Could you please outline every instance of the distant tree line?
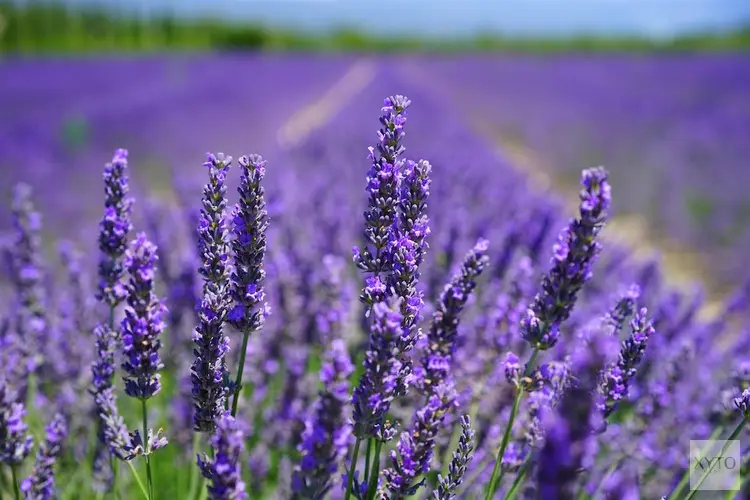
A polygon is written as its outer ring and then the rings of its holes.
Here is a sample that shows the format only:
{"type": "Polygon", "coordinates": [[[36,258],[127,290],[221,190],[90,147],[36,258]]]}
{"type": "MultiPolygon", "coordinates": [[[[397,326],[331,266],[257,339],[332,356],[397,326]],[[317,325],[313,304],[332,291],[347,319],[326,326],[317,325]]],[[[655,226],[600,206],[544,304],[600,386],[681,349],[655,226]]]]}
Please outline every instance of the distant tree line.
{"type": "Polygon", "coordinates": [[[8,0],[0,0],[0,52],[5,53],[32,54],[51,53],[104,52],[110,51],[127,52],[178,50],[291,50],[402,51],[407,50],[462,51],[466,50],[547,52],[564,51],[650,51],[747,50],[750,46],[750,26],[728,33],[691,35],[668,41],[658,42],[636,38],[603,38],[581,37],[569,39],[512,39],[486,34],[463,40],[433,40],[403,37],[374,37],[349,29],[341,29],[325,35],[313,35],[281,29],[271,29],[258,24],[239,24],[213,19],[185,20],[169,14],[146,17],[96,6],[80,6],[73,8],[59,1],[27,2],[22,5],[8,0]]]}

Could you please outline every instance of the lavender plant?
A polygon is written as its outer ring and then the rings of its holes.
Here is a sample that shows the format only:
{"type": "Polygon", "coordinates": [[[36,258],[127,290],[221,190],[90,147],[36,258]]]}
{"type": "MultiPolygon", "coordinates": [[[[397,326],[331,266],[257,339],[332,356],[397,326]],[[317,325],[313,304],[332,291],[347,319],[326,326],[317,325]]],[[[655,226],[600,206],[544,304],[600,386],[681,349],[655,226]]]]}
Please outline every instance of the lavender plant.
{"type": "Polygon", "coordinates": [[[269,309],[264,301],[265,295],[263,284],[266,275],[263,266],[266,249],[266,230],[268,226],[268,214],[265,207],[264,190],[261,183],[265,175],[266,163],[260,155],[242,156],[238,162],[242,172],[241,182],[238,191],[240,197],[232,215],[234,236],[232,243],[234,258],[234,270],[231,276],[231,294],[234,304],[227,318],[242,334],[242,343],[240,349],[240,358],[235,381],[229,389],[232,395],[231,413],[234,417],[237,412],[249,336],[260,329],[269,313],[269,309]]]}

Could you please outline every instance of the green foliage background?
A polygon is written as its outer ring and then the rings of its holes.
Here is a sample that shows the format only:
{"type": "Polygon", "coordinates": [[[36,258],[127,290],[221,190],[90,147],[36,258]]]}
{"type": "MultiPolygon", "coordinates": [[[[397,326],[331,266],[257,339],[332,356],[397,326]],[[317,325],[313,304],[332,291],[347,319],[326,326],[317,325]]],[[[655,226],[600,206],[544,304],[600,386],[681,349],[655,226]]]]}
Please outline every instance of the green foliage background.
{"type": "Polygon", "coordinates": [[[170,15],[146,18],[93,6],[72,9],[54,0],[29,3],[22,6],[8,0],[0,0],[0,52],[7,54],[105,52],[244,50],[375,51],[380,52],[411,51],[512,51],[516,52],[599,51],[707,51],[746,50],[750,48],[750,26],[724,33],[698,33],[664,41],[656,41],[640,38],[611,38],[581,37],[560,39],[550,38],[505,38],[496,35],[478,34],[472,38],[443,40],[404,37],[374,37],[345,27],[323,35],[267,27],[251,23],[241,24],[213,19],[187,20],[170,15]]]}

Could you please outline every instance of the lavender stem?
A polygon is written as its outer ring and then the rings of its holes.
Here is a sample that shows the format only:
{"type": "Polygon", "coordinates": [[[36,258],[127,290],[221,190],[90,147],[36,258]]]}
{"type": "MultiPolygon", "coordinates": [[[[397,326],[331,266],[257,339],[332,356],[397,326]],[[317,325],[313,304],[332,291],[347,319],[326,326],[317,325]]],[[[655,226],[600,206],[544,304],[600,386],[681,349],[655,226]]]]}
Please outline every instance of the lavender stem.
{"type": "Polygon", "coordinates": [[[143,495],[146,500],[149,500],[149,496],[147,491],[134,466],[132,460],[125,461],[130,468],[133,476],[143,495]]]}
{"type": "MultiPolygon", "coordinates": [[[[673,491],[668,497],[668,500],[675,500],[681,494],[683,489],[689,481],[689,468],[683,475],[680,481],[673,491]]],[[[724,426],[717,426],[717,427],[712,434],[708,439],[710,441],[717,439],[724,429],[724,426]]]]}
{"type": "Polygon", "coordinates": [[[11,465],[11,470],[13,486],[14,492],[15,500],[20,500],[20,491],[18,479],[17,474],[17,466],[15,465],[11,465]]]}
{"type": "MultiPolygon", "coordinates": [[[[738,424],[721,449],[719,456],[723,455],[729,447],[731,441],[735,440],[742,431],[750,418],[750,415],[745,415],[738,424]]],[[[693,488],[685,499],[686,500],[691,500],[695,495],[704,481],[712,471],[717,461],[714,461],[706,472],[701,477],[697,485],[693,488]]]]}
{"type": "Polygon", "coordinates": [[[377,488],[380,464],[380,455],[382,447],[382,441],[378,440],[375,446],[375,453],[374,458],[372,464],[372,471],[370,471],[370,476],[367,489],[367,495],[368,499],[375,500],[377,493],[377,488]]]}
{"type": "Polygon", "coordinates": [[[527,458],[517,473],[516,477],[505,497],[505,500],[511,500],[515,497],[519,487],[523,481],[525,475],[528,470],[531,463],[530,459],[527,458]]]}
{"type": "Polygon", "coordinates": [[[371,463],[371,459],[373,439],[368,439],[366,451],[365,462],[365,466],[364,479],[365,483],[369,483],[369,478],[371,463]]]}
{"type": "Polygon", "coordinates": [[[144,455],[146,466],[147,475],[148,495],[149,500],[153,500],[153,488],[150,458],[150,445],[148,437],[148,416],[146,399],[142,399],[142,411],[143,429],[144,451],[144,455]]]}
{"type": "MultiPolygon", "coordinates": [[[[510,435],[524,392],[523,385],[520,385],[517,391],[503,437],[500,448],[496,457],[496,460],[487,490],[486,491],[485,500],[491,500],[497,491],[501,475],[501,467],[503,458],[510,439],[510,435]]],[[[529,360],[526,365],[524,376],[529,376],[532,370],[536,359],[539,353],[539,349],[535,348],[532,352],[529,360]]]]}
{"type": "Polygon", "coordinates": [[[356,470],[356,465],[358,458],[361,441],[361,438],[357,437],[355,443],[352,453],[350,463],[350,467],[347,476],[347,485],[344,500],[349,500],[352,490],[354,474],[356,470]]]}
{"type": "MultiPolygon", "coordinates": [[[[188,499],[192,500],[194,498],[200,483],[200,476],[202,475],[195,473],[197,472],[195,468],[191,468],[190,473],[190,479],[189,486],[188,499]]],[[[200,443],[200,433],[196,432],[193,435],[192,452],[193,457],[198,454],[200,443]]]]}
{"type": "Polygon", "coordinates": [[[241,385],[245,361],[248,342],[251,331],[248,329],[243,332],[243,340],[240,353],[240,357],[237,374],[234,386],[234,392],[231,413],[232,417],[236,416],[240,394],[242,387],[241,385]]]}

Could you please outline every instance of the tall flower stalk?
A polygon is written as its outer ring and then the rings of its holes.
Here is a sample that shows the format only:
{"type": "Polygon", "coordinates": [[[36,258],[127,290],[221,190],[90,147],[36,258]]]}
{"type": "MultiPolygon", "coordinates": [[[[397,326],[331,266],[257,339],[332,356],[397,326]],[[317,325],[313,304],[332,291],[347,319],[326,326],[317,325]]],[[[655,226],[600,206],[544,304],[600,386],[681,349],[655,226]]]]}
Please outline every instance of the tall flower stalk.
{"type": "MultiPolygon", "coordinates": [[[[96,327],[97,357],[92,367],[93,381],[92,391],[100,418],[98,436],[102,445],[101,450],[112,449],[118,440],[109,439],[105,436],[120,436],[123,440],[120,444],[124,448],[130,448],[130,443],[126,439],[128,434],[117,413],[114,384],[114,350],[120,334],[115,328],[115,317],[116,309],[126,297],[125,277],[123,263],[130,231],[132,230],[131,216],[133,200],[129,195],[129,183],[127,174],[128,162],[128,151],[123,149],[117,149],[114,154],[112,161],[105,166],[103,177],[104,189],[104,214],[99,224],[98,245],[100,251],[98,270],[98,286],[97,299],[107,306],[107,321],[96,327]]],[[[117,466],[111,462],[113,477],[113,489],[117,489],[117,466]]],[[[102,466],[105,462],[100,459],[94,461],[95,466],[102,466]]]]}
{"type": "Polygon", "coordinates": [[[166,306],[156,296],[154,292],[155,267],[158,258],[156,246],[149,241],[144,233],[139,233],[126,252],[125,266],[129,274],[127,304],[121,326],[123,347],[125,360],[122,364],[124,375],[126,394],[141,401],[142,419],[141,452],[145,458],[149,499],[153,499],[153,480],[151,468],[151,453],[156,449],[166,445],[166,440],[157,435],[153,436],[148,426],[147,401],[161,391],[161,377],[159,372],[164,366],[159,356],[161,344],[160,336],[165,327],[166,306]]]}
{"type": "Polygon", "coordinates": [[[28,431],[28,426],[25,421],[26,413],[25,405],[17,401],[17,396],[13,388],[9,386],[4,377],[0,377],[0,463],[4,464],[10,468],[13,480],[13,489],[17,500],[20,498],[20,490],[18,480],[18,469],[30,453],[33,445],[33,438],[28,431]]]}
{"type": "Polygon", "coordinates": [[[452,459],[448,468],[448,472],[446,476],[438,475],[438,483],[437,487],[432,494],[432,500],[451,500],[455,498],[457,490],[463,481],[467,468],[473,457],[475,431],[471,428],[471,421],[469,415],[463,415],[460,420],[461,429],[461,433],[456,451],[453,452],[452,459]]]}
{"type": "Polygon", "coordinates": [[[232,216],[234,237],[232,243],[234,258],[234,268],[231,278],[231,294],[234,304],[227,318],[242,334],[242,342],[238,367],[235,380],[229,389],[232,396],[231,415],[236,416],[242,385],[242,379],[249,336],[262,328],[269,309],[265,301],[264,282],[265,278],[264,261],[266,250],[266,232],[269,222],[264,197],[265,193],[262,184],[266,170],[266,161],[259,155],[241,156],[238,161],[242,174],[238,189],[239,201],[235,207],[232,216]]]}
{"type": "Polygon", "coordinates": [[[216,422],[225,411],[227,370],[225,364],[225,356],[229,347],[228,340],[224,334],[223,327],[230,306],[229,287],[230,274],[225,210],[227,204],[225,179],[233,158],[220,154],[216,155],[208,154],[204,164],[209,170],[209,181],[204,187],[201,213],[198,226],[199,240],[199,250],[202,262],[199,271],[204,280],[202,300],[198,309],[198,325],[194,333],[195,355],[191,370],[193,402],[194,406],[193,429],[197,432],[213,432],[216,422]]]}
{"type": "Polygon", "coordinates": [[[50,363],[45,358],[54,353],[47,352],[48,346],[46,335],[48,326],[42,268],[41,215],[34,207],[31,187],[26,184],[17,184],[13,194],[12,219],[15,232],[15,239],[11,254],[11,262],[13,273],[13,278],[18,304],[14,327],[18,353],[21,357],[20,368],[16,368],[19,376],[13,381],[20,403],[26,399],[28,388],[28,375],[39,371],[40,366],[50,363]]]}
{"type": "Polygon", "coordinates": [[[353,260],[359,269],[370,274],[366,279],[359,299],[366,306],[365,318],[375,312],[365,364],[365,372],[352,396],[355,442],[348,470],[345,500],[351,495],[361,441],[376,439],[375,458],[371,466],[375,471],[365,470],[365,476],[377,475],[381,444],[394,436],[393,430],[384,426],[384,419],[392,399],[406,392],[406,382],[411,371],[410,360],[400,356],[400,346],[411,345],[413,339],[410,332],[421,304],[421,297],[416,294],[417,265],[423,258],[424,242],[427,232],[424,210],[429,184],[429,164],[413,168],[409,179],[410,185],[404,192],[400,192],[401,169],[403,162],[400,158],[405,149],[401,142],[405,134],[403,130],[410,102],[405,96],[395,96],[385,99],[380,120],[382,126],[378,133],[377,155],[374,148],[369,148],[370,169],[367,178],[368,207],[364,214],[365,224],[364,234],[366,245],[361,251],[357,246],[353,247],[353,260]],[[407,222],[401,238],[398,233],[399,204],[402,200],[402,193],[409,212],[402,214],[407,222]],[[400,301],[390,307],[381,304],[394,295],[400,296],[400,301]],[[385,383],[374,380],[385,377],[385,383]],[[399,326],[393,324],[398,317],[399,326]],[[409,236],[417,238],[419,242],[412,240],[409,236]]]}
{"type": "MultiPolygon", "coordinates": [[[[606,170],[600,167],[584,170],[581,183],[583,188],[580,192],[579,217],[572,220],[559,236],[553,249],[552,268],[542,279],[541,290],[535,297],[521,321],[521,336],[533,349],[522,376],[527,377],[533,373],[536,360],[540,352],[553,348],[559,338],[561,325],[569,316],[577,301],[577,296],[583,286],[592,276],[594,263],[601,250],[601,243],[596,239],[604,225],[611,202],[611,191],[606,170]]],[[[488,485],[485,492],[485,500],[491,500],[499,486],[502,460],[509,442],[512,429],[525,389],[521,383],[516,389],[516,393],[488,485]]]]}
{"type": "Polygon", "coordinates": [[[57,460],[62,450],[62,444],[67,435],[67,423],[62,414],[55,414],[46,428],[46,438],[41,444],[37,453],[33,473],[22,482],[21,489],[24,493],[26,500],[51,500],[56,497],[54,467],[57,460]]]}
{"type": "Polygon", "coordinates": [[[337,338],[331,342],[326,354],[319,374],[323,386],[312,412],[306,420],[301,442],[298,448],[301,455],[300,463],[295,467],[292,485],[295,499],[319,500],[325,498],[331,486],[329,481],[337,469],[339,461],[344,458],[350,441],[351,431],[345,420],[345,410],[348,399],[349,385],[348,380],[354,370],[344,340],[337,338]]]}

